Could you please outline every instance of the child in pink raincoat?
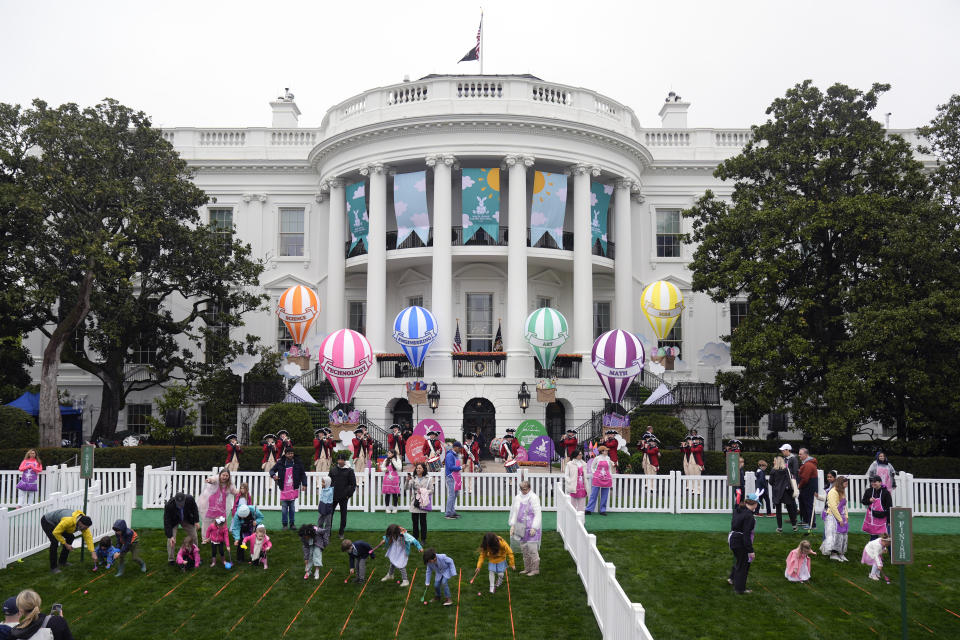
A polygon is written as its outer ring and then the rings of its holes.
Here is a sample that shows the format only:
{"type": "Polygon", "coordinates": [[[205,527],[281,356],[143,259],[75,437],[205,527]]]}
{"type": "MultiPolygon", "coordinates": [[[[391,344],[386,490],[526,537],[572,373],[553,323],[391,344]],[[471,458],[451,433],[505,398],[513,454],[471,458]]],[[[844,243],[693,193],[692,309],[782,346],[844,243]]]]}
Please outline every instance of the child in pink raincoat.
{"type": "Polygon", "coordinates": [[[817,554],[812,551],[811,543],[806,540],[802,540],[799,545],[788,554],[786,561],[785,577],[792,582],[805,582],[809,580],[811,576],[811,562],[810,557],[817,554]]]}
{"type": "Polygon", "coordinates": [[[257,526],[255,533],[243,539],[243,544],[247,546],[251,556],[250,565],[262,564],[265,570],[268,568],[267,553],[272,547],[272,543],[270,539],[266,534],[265,526],[261,524],[257,526]]]}

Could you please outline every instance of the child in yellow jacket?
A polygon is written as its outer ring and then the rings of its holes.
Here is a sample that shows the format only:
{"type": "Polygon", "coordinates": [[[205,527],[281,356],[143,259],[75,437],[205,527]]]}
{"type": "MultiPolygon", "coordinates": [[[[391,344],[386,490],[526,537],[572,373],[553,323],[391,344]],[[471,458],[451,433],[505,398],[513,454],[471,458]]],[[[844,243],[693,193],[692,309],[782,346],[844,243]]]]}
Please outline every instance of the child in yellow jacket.
{"type": "Polygon", "coordinates": [[[508,562],[511,569],[515,569],[515,561],[514,554],[509,544],[502,538],[494,533],[486,533],[482,540],[474,579],[479,572],[485,559],[488,561],[489,581],[490,593],[494,593],[503,583],[506,572],[506,566],[508,562]]]}

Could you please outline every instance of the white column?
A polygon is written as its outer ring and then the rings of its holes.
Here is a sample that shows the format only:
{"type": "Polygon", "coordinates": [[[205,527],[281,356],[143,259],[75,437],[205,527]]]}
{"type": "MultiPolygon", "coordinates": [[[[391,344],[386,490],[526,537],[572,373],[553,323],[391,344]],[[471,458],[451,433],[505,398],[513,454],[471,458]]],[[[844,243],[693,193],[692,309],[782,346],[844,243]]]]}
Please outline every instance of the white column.
{"type": "Polygon", "coordinates": [[[328,258],[325,307],[326,311],[326,331],[328,335],[346,326],[344,310],[345,306],[345,249],[346,201],[344,180],[340,178],[333,178],[326,181],[326,185],[329,191],[328,244],[328,258]]]}
{"type": "Polygon", "coordinates": [[[526,170],[534,164],[533,156],[511,155],[505,158],[505,164],[509,172],[508,188],[509,192],[508,247],[507,317],[503,319],[504,339],[504,347],[507,352],[507,376],[513,378],[532,378],[534,373],[533,358],[524,340],[523,333],[523,324],[528,314],[527,261],[527,229],[526,170]]]}
{"type": "Polygon", "coordinates": [[[573,338],[573,351],[582,355],[581,378],[593,379],[595,374],[590,364],[590,355],[593,339],[593,291],[590,198],[590,177],[599,175],[599,168],[584,164],[576,164],[571,169],[574,181],[573,187],[574,221],[573,227],[574,243],[573,279],[574,316],[572,322],[573,338]]]}
{"type": "Polygon", "coordinates": [[[387,205],[386,176],[387,168],[381,163],[375,163],[361,169],[361,174],[369,175],[370,183],[369,218],[366,305],[366,335],[375,353],[385,352],[386,318],[386,225],[387,205]]]}
{"type": "Polygon", "coordinates": [[[426,360],[424,374],[427,379],[448,378],[452,376],[452,368],[450,356],[454,333],[454,313],[452,279],[452,255],[451,251],[452,235],[452,182],[451,171],[457,159],[452,155],[434,155],[425,157],[427,166],[432,167],[434,174],[432,279],[431,288],[431,310],[438,321],[438,337],[431,347],[426,360]]]}
{"type": "Polygon", "coordinates": [[[633,289],[632,285],[633,273],[631,245],[632,232],[631,219],[631,189],[634,183],[626,178],[616,181],[614,207],[616,249],[614,258],[615,262],[615,322],[614,327],[622,330],[633,331],[634,326],[633,311],[633,289]]]}

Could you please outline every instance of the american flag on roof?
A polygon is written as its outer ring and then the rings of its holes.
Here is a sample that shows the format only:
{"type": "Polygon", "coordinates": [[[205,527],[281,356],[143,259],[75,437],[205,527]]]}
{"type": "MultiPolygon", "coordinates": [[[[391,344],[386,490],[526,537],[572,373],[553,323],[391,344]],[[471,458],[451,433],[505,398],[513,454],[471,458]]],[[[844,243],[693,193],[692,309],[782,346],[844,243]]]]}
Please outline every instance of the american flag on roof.
{"type": "Polygon", "coordinates": [[[458,62],[480,60],[481,37],[482,31],[482,13],[481,15],[480,26],[477,33],[475,46],[468,51],[458,62]]]}
{"type": "Polygon", "coordinates": [[[456,325],[456,329],[452,347],[454,353],[460,353],[463,351],[462,347],[462,343],[459,325],[459,320],[457,320],[456,325]]]}

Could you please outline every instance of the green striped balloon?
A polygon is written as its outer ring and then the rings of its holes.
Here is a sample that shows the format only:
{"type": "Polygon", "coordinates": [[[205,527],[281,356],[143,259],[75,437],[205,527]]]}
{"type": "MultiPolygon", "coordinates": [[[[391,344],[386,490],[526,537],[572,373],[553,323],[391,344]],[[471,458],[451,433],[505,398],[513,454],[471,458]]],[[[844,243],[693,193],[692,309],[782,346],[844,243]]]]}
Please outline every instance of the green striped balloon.
{"type": "Polygon", "coordinates": [[[549,369],[552,365],[561,348],[568,338],[569,332],[567,320],[559,311],[549,308],[541,308],[532,312],[528,317],[524,326],[524,335],[538,361],[543,369],[549,369]]]}

